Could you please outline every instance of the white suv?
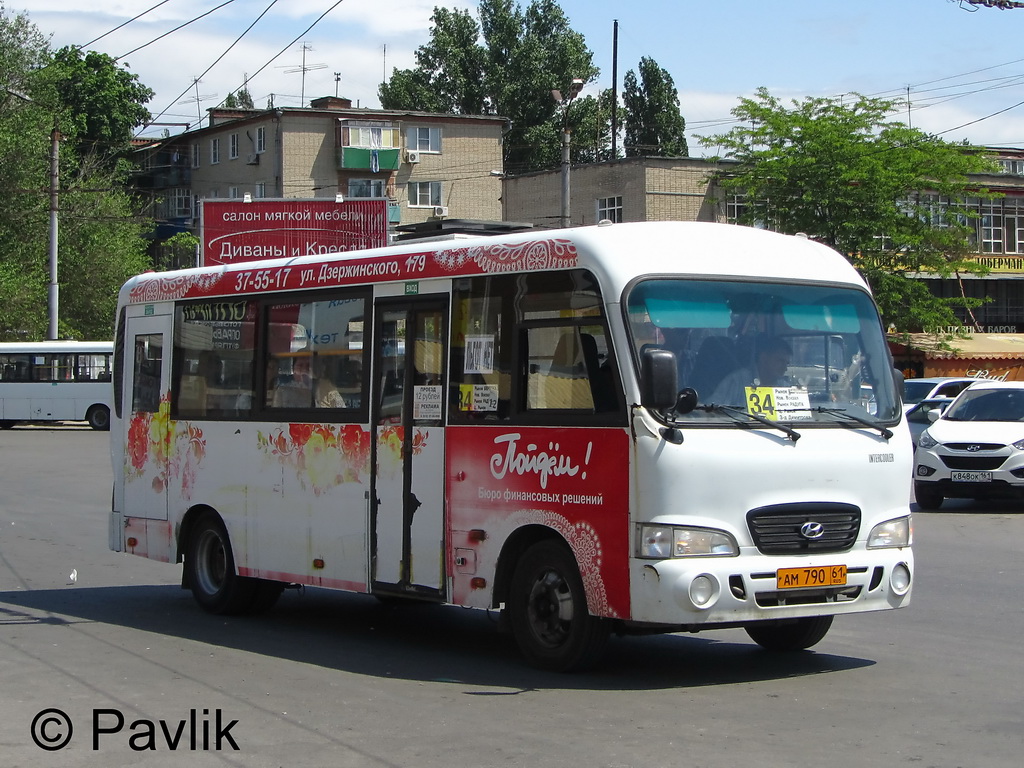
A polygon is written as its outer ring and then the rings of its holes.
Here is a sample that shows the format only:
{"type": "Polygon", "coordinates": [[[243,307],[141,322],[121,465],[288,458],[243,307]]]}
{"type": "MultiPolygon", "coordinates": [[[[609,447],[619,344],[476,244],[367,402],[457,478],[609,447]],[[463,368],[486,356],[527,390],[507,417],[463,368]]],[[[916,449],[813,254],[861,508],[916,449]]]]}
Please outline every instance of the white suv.
{"type": "Polygon", "coordinates": [[[924,510],[938,509],[945,498],[1024,498],[1024,382],[978,381],[961,393],[940,416],[936,410],[928,415],[934,421],[919,437],[915,458],[914,486],[917,503],[924,510]]]}

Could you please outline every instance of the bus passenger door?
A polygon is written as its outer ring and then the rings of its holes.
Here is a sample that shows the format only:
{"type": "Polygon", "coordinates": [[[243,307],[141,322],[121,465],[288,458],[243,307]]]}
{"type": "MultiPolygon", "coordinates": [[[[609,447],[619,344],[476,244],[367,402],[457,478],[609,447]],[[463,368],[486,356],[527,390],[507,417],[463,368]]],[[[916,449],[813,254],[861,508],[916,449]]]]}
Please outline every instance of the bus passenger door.
{"type": "Polygon", "coordinates": [[[375,314],[375,367],[372,421],[375,432],[370,548],[371,580],[373,591],[444,597],[444,429],[447,298],[425,297],[378,301],[375,314]]]}
{"type": "Polygon", "coordinates": [[[126,518],[167,519],[168,454],[171,449],[169,408],[170,350],[169,332],[171,315],[128,318],[126,334],[123,391],[123,420],[124,464],[122,471],[123,500],[120,508],[126,518]]]}

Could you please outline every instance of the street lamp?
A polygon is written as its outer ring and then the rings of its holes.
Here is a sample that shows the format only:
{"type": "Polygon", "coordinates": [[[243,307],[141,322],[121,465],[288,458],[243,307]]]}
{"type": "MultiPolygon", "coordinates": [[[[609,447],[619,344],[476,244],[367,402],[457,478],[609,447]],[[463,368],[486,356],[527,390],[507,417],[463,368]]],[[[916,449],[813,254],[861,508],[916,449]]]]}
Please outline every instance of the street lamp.
{"type": "MultiPolygon", "coordinates": [[[[58,340],[58,315],[59,299],[58,276],[58,221],[59,157],[59,147],[61,136],[58,128],[56,116],[54,116],[54,125],[51,135],[49,182],[50,201],[49,224],[49,246],[48,250],[50,282],[48,288],[48,313],[49,319],[47,340],[58,340]]],[[[35,100],[25,94],[9,89],[5,89],[7,93],[28,103],[36,104],[35,100]]]]}
{"type": "Polygon", "coordinates": [[[570,222],[570,142],[571,134],[568,123],[568,111],[571,101],[578,96],[585,82],[579,78],[574,78],[568,91],[564,98],[560,90],[555,89],[551,91],[553,99],[563,110],[563,118],[561,156],[561,179],[562,183],[561,198],[560,226],[564,228],[569,226],[570,222]]]}

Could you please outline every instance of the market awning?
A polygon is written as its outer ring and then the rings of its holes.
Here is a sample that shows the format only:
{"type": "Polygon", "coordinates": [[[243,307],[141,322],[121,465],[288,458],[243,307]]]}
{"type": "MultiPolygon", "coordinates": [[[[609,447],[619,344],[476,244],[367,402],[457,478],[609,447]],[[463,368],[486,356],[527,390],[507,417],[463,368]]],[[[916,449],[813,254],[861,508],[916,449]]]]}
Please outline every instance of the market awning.
{"type": "Polygon", "coordinates": [[[894,348],[905,347],[921,352],[926,359],[943,360],[963,359],[1010,360],[1024,359],[1024,335],[1016,334],[975,334],[965,338],[956,338],[945,342],[945,346],[932,334],[909,334],[909,343],[903,344],[906,335],[898,334],[889,334],[889,341],[894,348]]]}

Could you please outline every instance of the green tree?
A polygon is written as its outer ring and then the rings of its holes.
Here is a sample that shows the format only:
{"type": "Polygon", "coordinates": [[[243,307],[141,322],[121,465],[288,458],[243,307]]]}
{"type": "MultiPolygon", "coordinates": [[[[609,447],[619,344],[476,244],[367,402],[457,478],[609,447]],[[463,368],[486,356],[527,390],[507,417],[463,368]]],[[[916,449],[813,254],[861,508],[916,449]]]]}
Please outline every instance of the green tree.
{"type": "Polygon", "coordinates": [[[152,118],[145,106],[152,98],[155,92],[138,82],[138,76],[123,69],[108,55],[90,51],[85,53],[75,47],[65,47],[56,52],[52,60],[37,75],[44,87],[53,90],[47,100],[55,111],[65,147],[73,150],[81,159],[92,158],[102,167],[108,167],[129,153],[135,129],[152,118]]]}
{"type": "Polygon", "coordinates": [[[924,273],[946,278],[965,272],[985,272],[965,257],[971,250],[967,223],[972,215],[962,205],[966,197],[987,194],[968,183],[968,175],[994,171],[994,164],[977,148],[949,143],[891,119],[899,105],[892,101],[855,95],[842,98],[808,98],[787,107],[762,87],[752,99],[743,98],[732,113],[739,124],[729,132],[700,139],[703,146],[717,147],[725,158],[735,161],[717,179],[725,193],[742,196],[746,206],[739,223],[766,225],[786,233],[802,232],[844,253],[871,285],[885,320],[903,331],[918,331],[959,324],[954,308],[976,306],[978,302],[962,297],[945,299],[932,295],[916,276],[924,273]]]}
{"type": "Polygon", "coordinates": [[[570,108],[566,115],[550,94],[555,89],[565,92],[575,77],[589,82],[599,74],[582,35],[572,30],[562,9],[554,0],[534,0],[523,10],[512,0],[479,0],[479,23],[467,12],[435,7],[430,41],[416,50],[416,68],[394,71],[389,81],[380,85],[379,96],[383,108],[462,114],[493,114],[510,118],[512,126],[504,144],[506,170],[517,172],[557,166],[559,154],[559,136],[565,118],[573,128],[572,117],[584,112],[570,108]]]}
{"type": "Polygon", "coordinates": [[[254,104],[250,93],[246,87],[244,87],[236,92],[231,92],[223,101],[221,106],[228,109],[254,109],[254,104]]]}
{"type": "Polygon", "coordinates": [[[672,76],[651,58],[643,56],[639,62],[640,80],[632,69],[625,74],[623,99],[625,115],[625,152],[627,157],[642,156],[688,157],[688,147],[685,135],[685,121],[680,111],[680,103],[672,76]]]}
{"type": "Polygon", "coordinates": [[[126,278],[149,267],[143,233],[151,230],[151,222],[138,218],[136,202],[126,193],[127,165],[118,159],[130,144],[132,115],[143,116],[145,107],[131,99],[144,97],[148,89],[132,88],[133,76],[103,71],[109,61],[67,53],[61,59],[51,52],[46,39],[24,14],[10,16],[0,4],[0,81],[5,89],[0,95],[0,184],[5,191],[0,201],[0,339],[45,339],[48,323],[49,244],[51,135],[56,122],[65,138],[60,145],[58,275],[60,290],[60,336],[111,338],[117,291],[126,278]],[[96,79],[82,78],[90,72],[98,73],[96,79]],[[105,92],[103,82],[110,84],[112,93],[105,92]]]}

